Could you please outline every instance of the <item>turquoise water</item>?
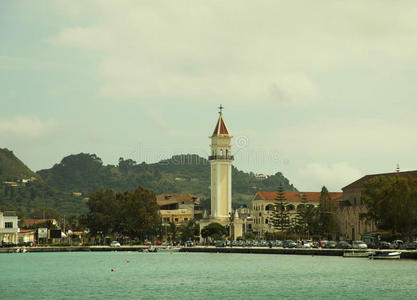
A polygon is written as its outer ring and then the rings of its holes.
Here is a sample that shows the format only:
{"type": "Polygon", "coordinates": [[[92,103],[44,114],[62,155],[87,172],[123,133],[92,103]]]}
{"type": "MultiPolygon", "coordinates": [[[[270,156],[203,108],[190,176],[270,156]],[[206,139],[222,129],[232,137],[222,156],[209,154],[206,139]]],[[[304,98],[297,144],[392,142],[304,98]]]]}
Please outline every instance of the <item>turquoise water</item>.
{"type": "Polygon", "coordinates": [[[417,299],[417,262],[412,260],[388,261],[334,257],[242,254],[176,253],[136,253],[118,252],[80,253],[44,253],[0,254],[0,299],[235,299],[417,299]]]}

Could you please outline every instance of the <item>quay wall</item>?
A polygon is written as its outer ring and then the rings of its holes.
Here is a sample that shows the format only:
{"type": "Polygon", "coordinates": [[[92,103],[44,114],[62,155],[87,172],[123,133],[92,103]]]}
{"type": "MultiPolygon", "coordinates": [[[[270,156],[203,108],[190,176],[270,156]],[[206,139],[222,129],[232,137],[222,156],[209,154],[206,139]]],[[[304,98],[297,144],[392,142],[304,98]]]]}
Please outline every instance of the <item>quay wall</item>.
{"type": "MultiPolygon", "coordinates": [[[[344,249],[320,249],[312,248],[314,249],[294,248],[267,248],[245,247],[211,247],[198,246],[194,247],[184,247],[180,249],[180,252],[200,253],[230,253],[253,254],[299,255],[324,256],[343,256],[344,249]]],[[[29,253],[58,252],[90,252],[129,251],[133,252],[142,251],[150,247],[145,246],[125,246],[114,248],[107,246],[63,246],[31,247],[22,247],[0,248],[0,253],[15,253],[24,249],[29,253]]],[[[402,259],[417,259],[417,251],[404,250],[400,250],[402,259]]],[[[384,251],[399,251],[397,250],[381,250],[384,251]]]]}
{"type": "Polygon", "coordinates": [[[20,247],[0,248],[0,253],[15,253],[24,249],[25,249],[27,253],[31,253],[54,252],[95,252],[116,251],[141,251],[148,248],[147,246],[127,246],[119,247],[115,248],[107,246],[53,246],[41,247],[20,247]]]}
{"type": "MultiPolygon", "coordinates": [[[[192,252],[196,253],[200,252],[217,253],[231,253],[254,254],[261,254],[292,255],[333,256],[343,256],[343,253],[347,250],[339,249],[322,249],[312,248],[308,249],[302,248],[257,248],[229,247],[189,247],[187,248],[183,248],[179,251],[184,252],[192,252]]],[[[417,251],[405,250],[374,250],[370,249],[370,251],[383,252],[388,252],[397,251],[401,252],[401,259],[417,259],[417,251]]],[[[367,250],[361,250],[364,251],[369,251],[367,250]]]]}

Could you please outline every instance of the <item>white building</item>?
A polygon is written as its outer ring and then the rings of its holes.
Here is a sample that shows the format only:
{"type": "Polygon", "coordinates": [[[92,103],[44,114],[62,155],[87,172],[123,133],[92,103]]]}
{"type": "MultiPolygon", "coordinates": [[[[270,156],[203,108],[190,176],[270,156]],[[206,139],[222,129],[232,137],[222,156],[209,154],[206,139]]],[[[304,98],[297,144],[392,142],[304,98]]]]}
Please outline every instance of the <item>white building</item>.
{"type": "Polygon", "coordinates": [[[18,234],[19,230],[18,225],[18,217],[17,217],[15,212],[13,211],[6,211],[4,212],[0,212],[0,243],[6,242],[9,243],[13,243],[17,244],[18,242],[18,234]]]}

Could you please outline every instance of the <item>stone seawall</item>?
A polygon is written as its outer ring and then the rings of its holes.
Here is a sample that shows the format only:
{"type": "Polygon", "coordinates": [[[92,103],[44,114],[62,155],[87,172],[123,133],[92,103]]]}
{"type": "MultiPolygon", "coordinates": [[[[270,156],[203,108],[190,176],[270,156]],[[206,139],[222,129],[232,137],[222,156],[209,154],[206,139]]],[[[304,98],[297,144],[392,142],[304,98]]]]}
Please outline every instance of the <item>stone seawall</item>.
{"type": "Polygon", "coordinates": [[[298,255],[311,255],[334,256],[343,256],[344,250],[340,249],[316,249],[282,248],[268,248],[232,247],[190,247],[188,248],[183,248],[179,251],[184,252],[198,252],[221,253],[231,253],[254,254],[275,254],[298,255]]]}
{"type": "Polygon", "coordinates": [[[28,253],[57,252],[94,252],[117,251],[141,251],[148,248],[147,246],[127,246],[119,247],[115,248],[107,246],[49,246],[47,247],[18,247],[4,248],[0,248],[0,253],[14,253],[21,252],[25,250],[28,253]]]}
{"type": "MultiPolygon", "coordinates": [[[[183,248],[179,251],[184,252],[192,252],[196,253],[200,252],[217,253],[231,253],[254,254],[266,254],[297,255],[338,256],[343,256],[343,253],[347,250],[339,249],[318,249],[314,248],[310,249],[288,248],[258,248],[228,247],[190,247],[188,248],[183,248]]],[[[408,259],[417,259],[417,251],[401,250],[369,250],[372,251],[379,251],[383,252],[400,251],[401,253],[401,258],[408,259]]],[[[366,249],[361,251],[367,251],[366,249]]]]}
{"type": "MultiPolygon", "coordinates": [[[[230,253],[253,254],[299,255],[326,256],[343,256],[344,249],[318,249],[278,248],[234,247],[208,247],[198,246],[196,247],[185,247],[180,249],[180,252],[201,253],[230,253]]],[[[0,248],[0,253],[15,253],[24,251],[23,249],[28,253],[59,252],[99,252],[122,251],[141,252],[145,249],[150,248],[147,246],[125,246],[114,248],[107,246],[51,246],[47,247],[22,247],[0,248]]],[[[400,250],[401,254],[401,258],[408,259],[417,259],[417,251],[400,250]]],[[[383,250],[386,251],[399,251],[397,250],[383,250]]]]}

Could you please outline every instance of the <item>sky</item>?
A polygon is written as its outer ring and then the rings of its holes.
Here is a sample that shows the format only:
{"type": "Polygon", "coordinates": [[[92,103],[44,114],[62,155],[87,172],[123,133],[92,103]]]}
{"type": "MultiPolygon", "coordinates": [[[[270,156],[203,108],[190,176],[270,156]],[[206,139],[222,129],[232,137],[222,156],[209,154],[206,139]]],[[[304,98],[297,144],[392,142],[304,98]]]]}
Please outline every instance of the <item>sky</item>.
{"type": "Polygon", "coordinates": [[[209,139],[218,118],[218,105],[224,105],[224,118],[233,138],[234,165],[241,170],[267,174],[281,172],[301,191],[319,191],[323,185],[335,192],[363,175],[394,171],[398,162],[401,170],[417,170],[416,112],[417,108],[417,1],[288,1],[266,0],[249,1],[233,0],[188,1],[84,0],[61,1],[3,0],[0,4],[0,148],[8,148],[33,170],[50,168],[68,154],[95,153],[107,164],[117,164],[119,157],[152,163],[179,153],[209,154],[209,139]]]}

